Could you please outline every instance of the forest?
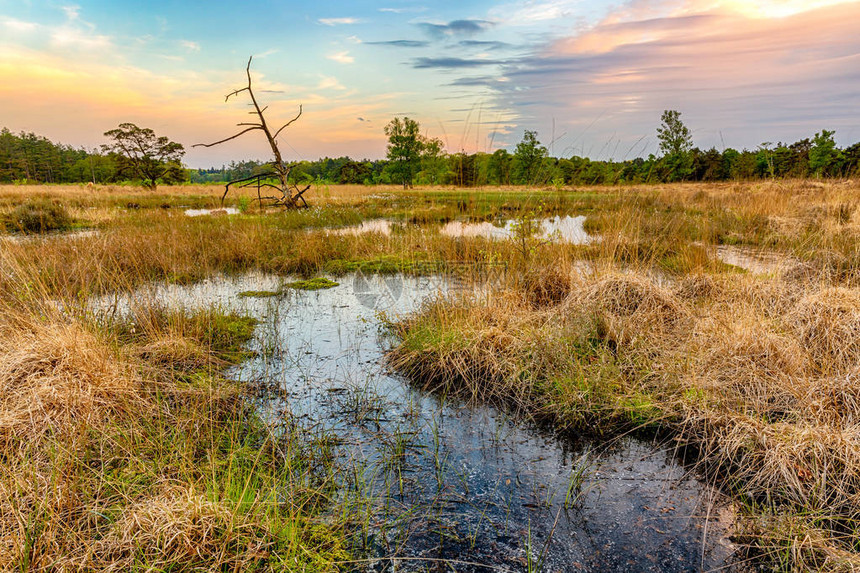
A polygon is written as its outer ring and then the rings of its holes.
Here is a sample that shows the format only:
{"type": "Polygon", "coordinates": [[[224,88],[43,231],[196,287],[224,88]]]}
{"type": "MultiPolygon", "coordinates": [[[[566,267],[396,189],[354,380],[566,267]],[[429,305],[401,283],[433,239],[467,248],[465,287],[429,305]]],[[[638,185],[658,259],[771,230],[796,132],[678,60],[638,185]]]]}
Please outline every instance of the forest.
{"type": "MultiPolygon", "coordinates": [[[[860,173],[860,142],[842,149],[836,145],[833,131],[823,130],[810,137],[791,143],[763,143],[755,149],[703,149],[693,146],[689,134],[677,150],[661,145],[661,154],[621,161],[592,159],[578,156],[552,157],[533,131],[526,131],[513,152],[501,148],[490,153],[446,152],[440,140],[423,138],[410,168],[410,185],[455,185],[461,187],[493,185],[539,185],[546,186],[644,184],[678,181],[703,182],[739,180],[803,178],[851,178],[860,173]]],[[[135,183],[119,166],[117,154],[57,143],[34,133],[13,133],[4,127],[0,133],[0,183],[135,183]]],[[[354,184],[370,185],[403,183],[403,176],[391,154],[389,145],[389,159],[354,159],[347,156],[294,162],[290,177],[297,183],[354,184]]],[[[206,169],[185,168],[185,181],[192,183],[220,183],[266,172],[270,163],[264,160],[246,160],[206,169]]]]}

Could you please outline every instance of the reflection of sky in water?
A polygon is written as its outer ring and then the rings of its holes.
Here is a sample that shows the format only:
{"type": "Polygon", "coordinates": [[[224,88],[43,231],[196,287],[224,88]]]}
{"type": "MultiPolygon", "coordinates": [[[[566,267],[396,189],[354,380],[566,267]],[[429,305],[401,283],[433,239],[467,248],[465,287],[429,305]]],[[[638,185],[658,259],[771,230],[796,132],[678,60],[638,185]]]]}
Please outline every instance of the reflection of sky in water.
{"type": "Polygon", "coordinates": [[[387,236],[391,234],[393,223],[386,219],[375,219],[363,221],[357,225],[331,230],[332,233],[339,235],[357,235],[370,232],[380,233],[387,236]]]}
{"type": "Polygon", "coordinates": [[[186,216],[193,217],[209,215],[235,215],[240,213],[240,210],[232,207],[225,207],[227,208],[205,209],[187,209],[183,212],[186,216]]]}
{"type": "MultiPolygon", "coordinates": [[[[259,356],[233,369],[230,375],[278,389],[260,402],[261,413],[270,421],[286,415],[303,426],[332,432],[342,440],[339,450],[343,464],[355,464],[369,491],[379,498],[374,533],[368,543],[374,554],[430,559],[443,558],[518,570],[526,569],[527,554],[541,560],[545,571],[687,571],[724,566],[733,549],[726,540],[726,508],[717,503],[712,509],[705,540],[705,517],[714,494],[673,461],[671,453],[627,437],[597,452],[598,443],[566,441],[512,420],[491,406],[467,407],[415,389],[385,368],[384,353],[391,341],[381,328],[379,311],[391,316],[415,310],[423,299],[445,289],[444,281],[434,277],[419,278],[347,276],[337,288],[312,292],[288,291],[282,298],[237,298],[242,290],[278,290],[282,278],[248,274],[242,278],[205,281],[189,287],[162,285],[142,295],[173,304],[192,306],[215,304],[251,313],[261,321],[251,345],[259,356]],[[582,488],[569,494],[579,502],[565,509],[573,469],[586,458],[589,462],[582,488]],[[398,448],[405,452],[399,464],[385,463],[398,448]]],[[[401,561],[398,570],[427,570],[428,561],[401,561]]],[[[455,570],[489,570],[460,563],[455,570]]],[[[388,568],[381,560],[372,569],[388,568]]]]}
{"type": "MultiPolygon", "coordinates": [[[[537,225],[534,236],[541,239],[562,241],[575,244],[585,244],[595,240],[587,234],[584,229],[585,216],[558,216],[534,221],[537,225]]],[[[515,236],[516,220],[507,220],[503,226],[497,226],[489,222],[469,223],[471,222],[452,221],[443,226],[440,232],[444,235],[456,237],[482,237],[494,239],[509,239],[515,236]]]]}
{"type": "MultiPolygon", "coordinates": [[[[536,220],[535,225],[534,237],[539,239],[568,242],[574,244],[586,244],[597,239],[585,233],[584,226],[586,216],[555,216],[555,217],[536,220]]],[[[488,222],[474,222],[452,221],[445,224],[440,230],[440,234],[452,237],[481,237],[502,240],[514,238],[516,234],[515,230],[517,222],[513,220],[508,220],[502,225],[498,225],[488,222]]],[[[386,219],[373,219],[360,222],[360,224],[331,230],[329,232],[339,235],[358,235],[371,232],[389,236],[399,223],[386,219]]]]}
{"type": "Polygon", "coordinates": [[[51,240],[66,240],[70,241],[98,236],[101,232],[97,229],[81,229],[73,231],[60,231],[38,234],[14,234],[0,235],[0,242],[5,241],[11,243],[27,243],[51,240]]]}
{"type": "Polygon", "coordinates": [[[719,245],[715,250],[717,258],[724,263],[742,268],[754,274],[765,274],[778,273],[798,263],[796,259],[772,251],[724,245],[719,245]]]}

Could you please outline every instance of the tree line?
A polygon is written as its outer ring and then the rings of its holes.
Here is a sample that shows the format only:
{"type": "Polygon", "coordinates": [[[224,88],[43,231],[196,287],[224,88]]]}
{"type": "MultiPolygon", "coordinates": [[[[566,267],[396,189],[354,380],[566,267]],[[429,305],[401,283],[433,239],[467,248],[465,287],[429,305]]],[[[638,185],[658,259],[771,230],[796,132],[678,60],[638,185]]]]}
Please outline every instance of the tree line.
{"type": "MultiPolygon", "coordinates": [[[[659,154],[622,161],[589,159],[581,156],[551,157],[536,131],[526,130],[513,151],[501,149],[485,153],[447,152],[440,140],[422,135],[419,122],[409,118],[394,118],[384,129],[388,138],[387,159],[374,160],[343,157],[294,162],[289,176],[294,183],[357,184],[443,185],[470,186],[495,185],[604,185],[685,181],[719,181],[782,178],[830,177],[843,178],[860,176],[860,142],[843,149],[836,146],[834,131],[824,130],[792,144],[764,142],[754,150],[702,149],[694,146],[691,134],[676,110],[664,111],[657,131],[659,154]]],[[[271,168],[268,161],[241,161],[207,169],[184,169],[180,164],[182,146],[132,124],[120,124],[120,128],[106,132],[111,142],[94,151],[58,144],[32,133],[14,134],[4,127],[0,133],[0,182],[73,183],[107,183],[133,181],[153,187],[156,182],[222,183],[264,173],[271,168]],[[123,142],[123,137],[144,136],[155,145],[150,157],[136,157],[123,142]]]]}

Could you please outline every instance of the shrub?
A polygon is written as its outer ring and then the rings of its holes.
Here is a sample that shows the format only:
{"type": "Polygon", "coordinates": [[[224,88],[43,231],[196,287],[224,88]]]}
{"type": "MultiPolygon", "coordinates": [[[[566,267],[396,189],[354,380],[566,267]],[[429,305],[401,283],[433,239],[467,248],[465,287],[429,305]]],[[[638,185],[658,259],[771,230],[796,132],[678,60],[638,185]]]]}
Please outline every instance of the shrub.
{"type": "Polygon", "coordinates": [[[65,230],[71,226],[72,220],[64,206],[58,203],[45,199],[26,200],[17,206],[3,218],[4,225],[8,230],[26,233],[43,233],[56,230],[65,230]]]}

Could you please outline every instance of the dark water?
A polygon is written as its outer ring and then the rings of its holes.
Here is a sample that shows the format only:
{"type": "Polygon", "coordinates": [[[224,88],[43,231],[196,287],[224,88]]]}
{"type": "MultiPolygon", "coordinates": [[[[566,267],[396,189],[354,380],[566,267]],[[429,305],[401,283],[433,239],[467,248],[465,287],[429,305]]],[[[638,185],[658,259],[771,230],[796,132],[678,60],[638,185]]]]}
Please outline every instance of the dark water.
{"type": "Polygon", "coordinates": [[[272,421],[288,417],[300,425],[330,431],[341,440],[337,452],[343,465],[352,468],[349,491],[340,502],[349,504],[351,495],[373,500],[366,529],[356,540],[370,558],[358,568],[376,571],[471,571],[689,571],[734,569],[736,547],[728,540],[733,512],[717,494],[686,471],[666,446],[628,437],[607,444],[558,438],[487,406],[469,407],[417,390],[385,367],[384,352],[392,342],[381,327],[380,310],[390,315],[417,310],[421,301],[447,287],[436,278],[348,277],[337,288],[313,292],[292,292],[281,298],[241,299],[236,294],[244,290],[277,289],[278,278],[251,275],[241,279],[213,281],[190,287],[161,287],[155,296],[182,304],[221,304],[246,310],[262,320],[252,344],[259,356],[234,369],[231,375],[274,389],[260,404],[261,411],[272,421]]]}

